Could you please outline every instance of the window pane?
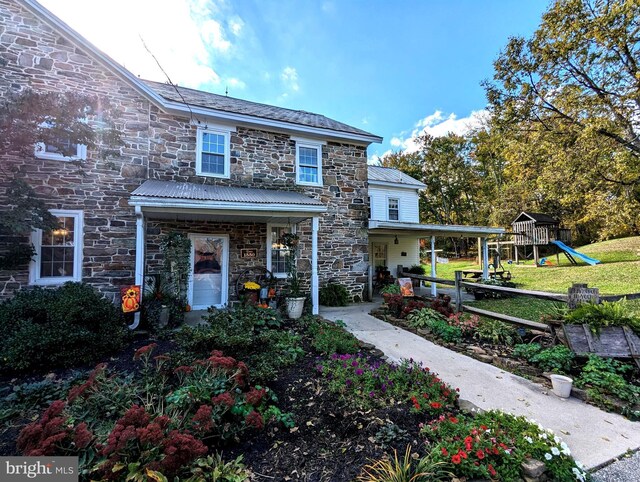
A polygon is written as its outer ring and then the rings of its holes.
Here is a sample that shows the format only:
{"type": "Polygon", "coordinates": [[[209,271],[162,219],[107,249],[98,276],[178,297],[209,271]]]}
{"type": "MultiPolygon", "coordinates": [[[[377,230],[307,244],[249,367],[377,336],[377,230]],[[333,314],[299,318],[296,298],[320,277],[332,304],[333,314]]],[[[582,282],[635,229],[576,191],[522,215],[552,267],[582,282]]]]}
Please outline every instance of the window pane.
{"type": "Polygon", "coordinates": [[[75,218],[71,217],[58,217],[59,227],[51,231],[42,233],[42,241],[40,251],[40,278],[61,277],[70,277],[74,276],[74,256],[75,234],[75,218]]]}
{"type": "Polygon", "coordinates": [[[304,167],[300,166],[299,181],[303,182],[314,183],[318,183],[318,169],[311,167],[304,167]]]}
{"type": "Polygon", "coordinates": [[[209,154],[202,152],[202,163],[201,170],[206,173],[223,174],[225,173],[224,166],[224,155],[213,154],[209,154]]]}
{"type": "Polygon", "coordinates": [[[272,273],[286,273],[287,256],[289,255],[289,251],[281,243],[281,238],[283,233],[288,232],[287,228],[281,227],[271,227],[271,238],[272,242],[271,247],[271,269],[272,273]]]}
{"type": "Polygon", "coordinates": [[[299,147],[299,165],[315,166],[319,165],[318,164],[318,150],[314,148],[299,147]]]}

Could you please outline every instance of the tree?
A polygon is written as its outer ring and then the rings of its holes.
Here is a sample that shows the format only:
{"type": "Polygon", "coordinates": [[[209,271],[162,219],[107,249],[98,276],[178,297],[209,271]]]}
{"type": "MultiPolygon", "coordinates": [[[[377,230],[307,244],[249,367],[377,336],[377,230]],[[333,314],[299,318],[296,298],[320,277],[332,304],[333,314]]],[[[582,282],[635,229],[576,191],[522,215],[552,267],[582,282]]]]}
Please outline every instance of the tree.
{"type": "MultiPolygon", "coordinates": [[[[451,133],[443,137],[435,137],[425,134],[417,138],[419,151],[412,153],[397,153],[385,156],[381,161],[383,166],[396,168],[423,182],[427,187],[420,193],[420,214],[422,222],[445,224],[475,224],[482,221],[478,216],[480,211],[479,198],[481,181],[476,162],[472,157],[472,145],[467,138],[451,133]]],[[[461,246],[459,239],[451,238],[451,243],[455,252],[459,254],[461,246]]]]}
{"type": "Polygon", "coordinates": [[[532,190],[541,194],[538,205],[556,202],[556,210],[569,214],[574,225],[592,230],[595,222],[597,235],[605,237],[640,233],[638,214],[640,210],[640,24],[640,3],[636,0],[557,0],[543,16],[541,25],[530,39],[512,38],[496,61],[493,81],[485,84],[496,133],[503,139],[506,176],[526,182],[532,190]]]}
{"type": "Polygon", "coordinates": [[[25,90],[19,93],[10,94],[0,102],[0,187],[4,189],[2,203],[7,209],[0,218],[0,269],[15,269],[23,265],[34,256],[33,246],[19,241],[35,229],[53,229],[57,227],[57,219],[50,214],[45,204],[25,180],[26,175],[18,168],[10,169],[11,164],[34,155],[34,145],[48,145],[67,157],[76,154],[76,145],[83,144],[90,148],[100,147],[99,155],[103,157],[117,155],[121,142],[120,132],[111,119],[110,105],[107,100],[92,96],[69,93],[36,92],[32,90],[25,90]]]}

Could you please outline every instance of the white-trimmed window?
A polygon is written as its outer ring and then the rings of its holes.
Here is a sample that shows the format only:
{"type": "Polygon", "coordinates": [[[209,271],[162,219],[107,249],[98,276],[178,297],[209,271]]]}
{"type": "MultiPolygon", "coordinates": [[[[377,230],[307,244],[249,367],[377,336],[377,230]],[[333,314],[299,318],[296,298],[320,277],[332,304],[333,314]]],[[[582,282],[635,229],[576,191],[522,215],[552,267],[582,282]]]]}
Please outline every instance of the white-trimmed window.
{"type": "Polygon", "coordinates": [[[218,128],[198,129],[197,143],[196,170],[196,175],[226,178],[230,178],[230,130],[218,128]]]}
{"type": "Polygon", "coordinates": [[[322,186],[322,147],[323,143],[303,140],[296,140],[296,182],[301,185],[322,186]]]}
{"type": "MultiPolygon", "coordinates": [[[[57,145],[47,144],[43,142],[36,143],[34,147],[34,153],[35,157],[41,159],[70,161],[77,160],[86,160],[87,154],[87,146],[82,144],[77,144],[71,143],[70,139],[59,138],[57,141],[57,145]],[[68,155],[71,151],[72,155],[68,155]]],[[[51,123],[45,123],[40,126],[47,128],[51,127],[51,123]]]]}
{"type": "Polygon", "coordinates": [[[61,284],[68,281],[81,281],[82,275],[83,229],[83,212],[78,210],[50,210],[51,214],[57,217],[59,222],[59,227],[50,231],[36,230],[32,232],[31,240],[36,252],[30,268],[30,284],[46,285],[61,284]]]}
{"type": "Polygon", "coordinates": [[[267,226],[267,268],[277,278],[287,278],[287,258],[289,255],[289,249],[282,244],[281,239],[283,234],[290,232],[295,233],[295,226],[291,227],[285,225],[269,224],[267,226]]]}
{"type": "Polygon", "coordinates": [[[388,220],[391,221],[395,221],[399,220],[399,199],[397,198],[388,198],[388,220]]]}

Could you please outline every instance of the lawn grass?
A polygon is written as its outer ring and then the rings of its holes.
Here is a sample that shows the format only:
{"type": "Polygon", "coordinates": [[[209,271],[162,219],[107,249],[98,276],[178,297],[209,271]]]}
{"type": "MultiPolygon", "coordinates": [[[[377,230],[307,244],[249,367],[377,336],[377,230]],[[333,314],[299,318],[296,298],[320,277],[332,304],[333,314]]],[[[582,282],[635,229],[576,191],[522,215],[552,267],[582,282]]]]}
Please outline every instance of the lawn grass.
{"type": "Polygon", "coordinates": [[[475,307],[498,313],[517,317],[533,321],[540,322],[541,315],[558,313],[567,304],[549,300],[537,299],[529,297],[516,296],[512,297],[499,299],[485,299],[465,303],[475,307]]]}
{"type": "MultiPolygon", "coordinates": [[[[574,283],[586,283],[591,287],[597,287],[603,295],[627,294],[640,292],[640,237],[633,237],[602,242],[577,248],[577,251],[600,260],[601,264],[594,266],[590,266],[581,262],[577,265],[571,265],[562,254],[558,266],[555,255],[549,258],[553,265],[536,268],[531,261],[521,265],[503,263],[504,267],[512,273],[512,281],[516,283],[518,288],[563,293],[574,283]]],[[[479,269],[476,258],[471,259],[451,260],[447,264],[437,264],[437,276],[446,279],[454,279],[456,270],[471,269],[479,269]]]]}

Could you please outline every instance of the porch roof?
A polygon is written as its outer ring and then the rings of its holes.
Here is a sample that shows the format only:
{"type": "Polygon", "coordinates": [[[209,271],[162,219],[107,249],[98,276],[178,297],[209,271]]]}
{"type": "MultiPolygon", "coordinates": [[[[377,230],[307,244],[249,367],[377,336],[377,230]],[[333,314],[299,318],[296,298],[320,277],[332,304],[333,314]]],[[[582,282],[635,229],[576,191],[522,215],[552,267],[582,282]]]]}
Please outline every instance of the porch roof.
{"type": "Polygon", "coordinates": [[[369,230],[370,234],[388,234],[393,235],[410,234],[414,234],[418,237],[436,236],[459,237],[486,237],[492,235],[500,235],[506,232],[504,228],[484,226],[452,225],[440,224],[426,224],[391,221],[369,220],[369,230]]]}
{"type": "Polygon", "coordinates": [[[327,207],[319,200],[293,191],[247,188],[168,181],[148,180],[132,192],[129,204],[158,218],[207,219],[235,222],[280,222],[285,218],[293,223],[327,211],[327,207]]]}

